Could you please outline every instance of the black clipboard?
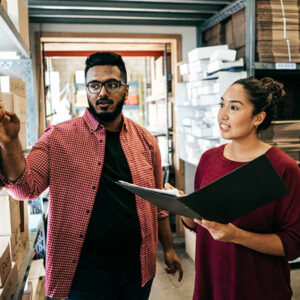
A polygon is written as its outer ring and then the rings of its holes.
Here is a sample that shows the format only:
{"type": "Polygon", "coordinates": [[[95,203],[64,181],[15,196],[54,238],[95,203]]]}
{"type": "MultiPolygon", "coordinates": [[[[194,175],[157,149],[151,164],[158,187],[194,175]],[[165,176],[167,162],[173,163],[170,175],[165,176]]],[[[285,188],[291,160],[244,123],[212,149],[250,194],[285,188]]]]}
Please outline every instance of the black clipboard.
{"type": "Polygon", "coordinates": [[[188,217],[192,219],[196,218],[201,219],[201,218],[222,223],[228,223],[247,214],[252,211],[269,203],[289,193],[289,190],[268,159],[266,155],[262,155],[198,190],[190,194],[182,196],[176,195],[172,192],[141,187],[136,185],[121,181],[115,182],[117,184],[157,206],[172,213],[188,217]]]}

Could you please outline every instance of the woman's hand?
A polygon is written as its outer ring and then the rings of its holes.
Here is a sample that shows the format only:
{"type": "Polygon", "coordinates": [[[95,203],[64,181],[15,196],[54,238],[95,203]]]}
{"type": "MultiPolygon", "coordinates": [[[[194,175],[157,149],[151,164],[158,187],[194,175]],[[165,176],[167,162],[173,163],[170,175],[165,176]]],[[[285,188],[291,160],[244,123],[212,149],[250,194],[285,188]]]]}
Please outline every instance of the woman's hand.
{"type": "MultiPolygon", "coordinates": [[[[164,189],[165,190],[175,190],[176,188],[171,185],[172,184],[166,183],[165,182],[164,189]]],[[[183,191],[177,189],[180,195],[184,195],[183,191]]]]}
{"type": "Polygon", "coordinates": [[[231,223],[227,224],[223,224],[216,222],[210,221],[203,219],[202,220],[194,219],[194,222],[198,224],[209,231],[214,240],[225,242],[235,242],[236,239],[240,230],[240,229],[231,223]]]}

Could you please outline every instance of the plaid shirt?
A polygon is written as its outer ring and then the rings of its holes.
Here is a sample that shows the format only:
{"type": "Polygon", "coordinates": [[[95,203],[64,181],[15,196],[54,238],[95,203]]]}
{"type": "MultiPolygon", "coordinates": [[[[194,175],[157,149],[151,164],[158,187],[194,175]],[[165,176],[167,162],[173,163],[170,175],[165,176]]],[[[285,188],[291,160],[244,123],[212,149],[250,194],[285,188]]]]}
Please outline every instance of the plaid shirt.
{"type": "MultiPolygon", "coordinates": [[[[24,173],[16,182],[12,183],[3,178],[6,188],[14,198],[22,200],[34,200],[49,186],[50,201],[48,219],[47,253],[46,266],[46,295],[55,298],[67,298],[74,276],[95,200],[104,161],[105,139],[105,128],[95,120],[87,109],[84,116],[76,118],[48,128],[25,160],[26,166],[24,173]]],[[[152,188],[162,188],[161,161],[159,149],[155,138],[144,129],[129,119],[124,117],[123,127],[120,134],[121,145],[128,162],[134,184],[152,188]]],[[[142,285],[155,276],[156,260],[156,252],[158,237],[158,219],[166,217],[167,213],[159,209],[136,195],[136,206],[140,224],[142,241],[140,251],[140,256],[142,276],[142,285]]]]}

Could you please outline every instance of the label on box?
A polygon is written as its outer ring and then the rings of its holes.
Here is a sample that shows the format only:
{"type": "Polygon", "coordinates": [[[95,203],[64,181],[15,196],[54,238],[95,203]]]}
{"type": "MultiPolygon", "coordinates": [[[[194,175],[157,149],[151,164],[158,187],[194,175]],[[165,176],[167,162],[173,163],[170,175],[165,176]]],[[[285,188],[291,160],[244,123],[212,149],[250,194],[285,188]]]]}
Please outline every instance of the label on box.
{"type": "Polygon", "coordinates": [[[296,70],[296,63],[276,63],[275,66],[276,69],[279,70],[296,70]]]}

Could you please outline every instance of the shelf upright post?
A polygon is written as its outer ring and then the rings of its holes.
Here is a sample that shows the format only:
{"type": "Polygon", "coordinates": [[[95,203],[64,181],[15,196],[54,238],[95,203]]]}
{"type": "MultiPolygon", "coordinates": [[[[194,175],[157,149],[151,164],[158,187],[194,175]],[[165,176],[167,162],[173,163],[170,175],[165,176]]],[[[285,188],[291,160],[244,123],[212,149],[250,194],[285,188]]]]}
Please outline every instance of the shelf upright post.
{"type": "Polygon", "coordinates": [[[168,73],[167,48],[167,43],[165,43],[164,52],[164,64],[165,74],[166,82],[165,80],[166,87],[165,91],[166,111],[166,139],[167,147],[166,156],[167,154],[166,160],[167,166],[165,166],[165,174],[166,174],[165,178],[165,182],[168,182],[169,180],[169,173],[170,159],[169,154],[170,150],[169,141],[169,114],[168,87],[168,73]]]}
{"type": "Polygon", "coordinates": [[[246,64],[247,72],[248,76],[254,76],[255,74],[255,67],[254,69],[255,61],[255,56],[256,34],[256,29],[255,25],[256,15],[256,1],[254,0],[246,0],[246,64]]]}

